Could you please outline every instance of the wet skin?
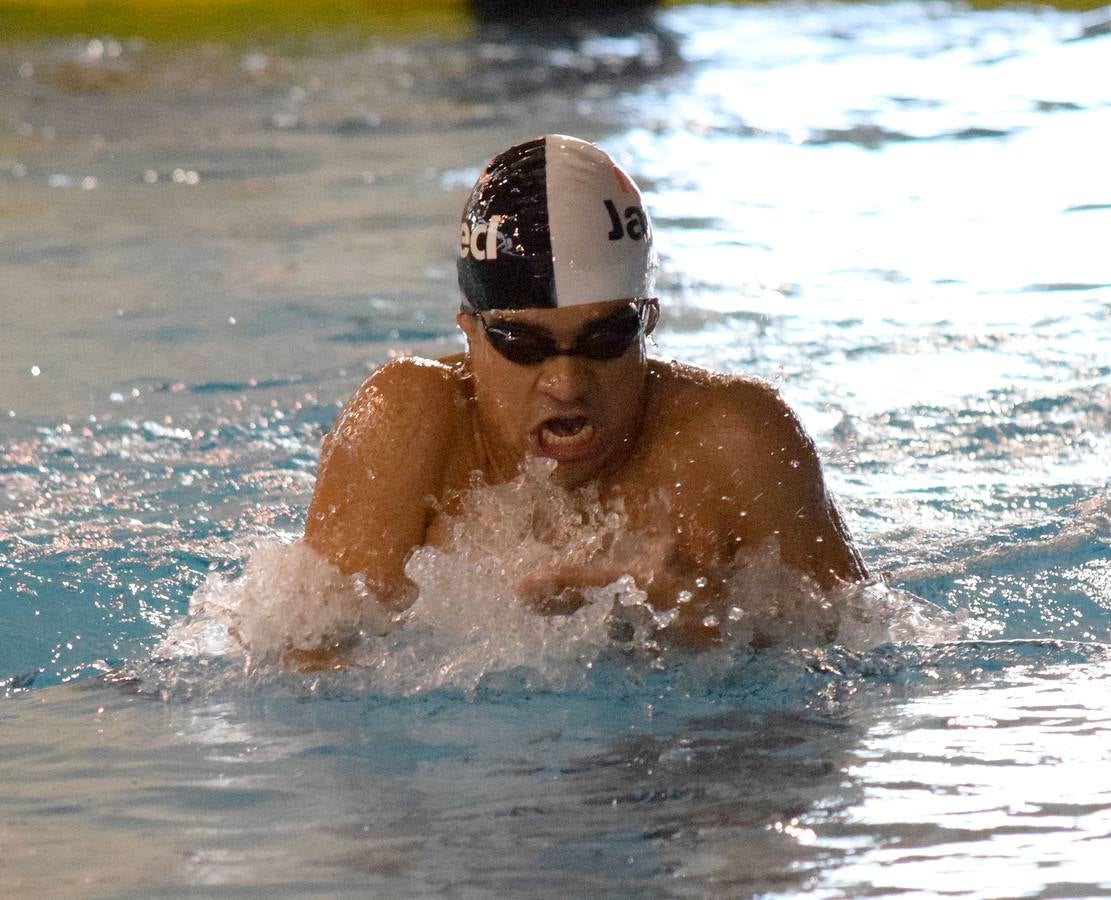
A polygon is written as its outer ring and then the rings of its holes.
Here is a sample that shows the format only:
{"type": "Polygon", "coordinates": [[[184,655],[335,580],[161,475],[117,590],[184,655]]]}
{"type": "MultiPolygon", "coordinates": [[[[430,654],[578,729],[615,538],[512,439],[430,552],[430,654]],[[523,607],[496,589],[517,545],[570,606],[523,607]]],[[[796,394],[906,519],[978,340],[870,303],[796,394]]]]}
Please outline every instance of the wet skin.
{"type": "MultiPolygon", "coordinates": [[[[822,588],[868,576],[825,486],[815,448],[795,415],[774,389],[761,382],[646,358],[643,337],[617,359],[598,361],[561,354],[530,366],[509,362],[494,350],[475,316],[458,316],[469,345],[466,353],[434,361],[409,358],[394,360],[373,373],[351,399],[324,442],[316,489],[308,514],[305,541],[347,574],[362,573],[375,596],[399,609],[414,600],[415,588],[404,575],[404,562],[415,547],[448,541],[447,517],[457,510],[477,470],[489,485],[511,480],[529,454],[557,460],[553,478],[568,491],[596,482],[603,504],[624,503],[629,530],[644,537],[585,565],[521,574],[516,596],[541,612],[566,612],[575,606],[578,588],[608,584],[630,573],[657,609],[674,608],[680,590],[694,595],[669,633],[692,645],[711,643],[717,632],[702,623],[707,612],[720,613],[722,584],[737,564],[737,551],[777,540],[783,563],[813,578],[822,588]]],[[[615,301],[556,309],[485,313],[487,323],[519,322],[549,330],[561,348],[570,347],[581,331],[627,304],[615,301]]]]}

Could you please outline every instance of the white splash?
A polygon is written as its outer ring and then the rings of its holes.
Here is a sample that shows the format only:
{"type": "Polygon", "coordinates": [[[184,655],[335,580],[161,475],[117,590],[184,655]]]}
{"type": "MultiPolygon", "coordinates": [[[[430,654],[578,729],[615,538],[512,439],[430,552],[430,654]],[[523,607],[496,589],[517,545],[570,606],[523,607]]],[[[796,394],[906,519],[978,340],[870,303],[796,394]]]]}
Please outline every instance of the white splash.
{"type": "MultiPolygon", "coordinates": [[[[595,663],[605,655],[648,670],[664,666],[673,651],[667,638],[676,613],[652,608],[632,573],[617,575],[609,585],[581,589],[582,604],[561,615],[542,614],[519,598],[522,586],[556,567],[564,569],[597,561],[654,557],[653,539],[628,530],[622,506],[604,506],[590,488],[567,493],[548,478],[550,467],[539,460],[506,485],[473,487],[452,526],[448,545],[418,547],[407,562],[406,574],[418,587],[417,599],[403,614],[390,614],[374,600],[358,577],[348,578],[304,544],[263,543],[252,553],[241,576],[233,580],[211,575],[193,597],[187,618],[172,627],[157,652],[178,659],[202,656],[241,657],[247,671],[278,667],[289,650],[336,646],[336,659],[350,671],[365,673],[368,688],[392,694],[413,694],[444,687],[472,691],[494,673],[522,672],[528,684],[561,691],[587,683],[595,663]]],[[[739,552],[721,609],[707,616],[706,626],[721,634],[713,656],[723,665],[751,645],[819,646],[834,640],[855,650],[888,642],[930,643],[958,638],[960,627],[952,615],[878,581],[823,593],[811,579],[782,565],[774,544],[739,552]]]]}
{"type": "Polygon", "coordinates": [[[257,545],[237,580],[211,574],[190,600],[188,616],[170,627],[156,654],[172,658],[242,654],[247,668],[279,661],[290,650],[346,644],[352,637],[386,633],[392,625],[388,612],[371,597],[359,577],[349,578],[303,543],[287,544],[268,542],[257,545]]]}

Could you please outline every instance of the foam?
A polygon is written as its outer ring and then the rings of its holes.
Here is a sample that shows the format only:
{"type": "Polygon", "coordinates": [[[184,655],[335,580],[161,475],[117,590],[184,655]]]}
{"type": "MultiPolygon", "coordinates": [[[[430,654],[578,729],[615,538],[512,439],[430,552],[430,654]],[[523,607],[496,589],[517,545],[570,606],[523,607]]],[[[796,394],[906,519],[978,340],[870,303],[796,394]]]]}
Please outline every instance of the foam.
{"type": "MultiPolygon", "coordinates": [[[[448,546],[417,548],[407,563],[406,574],[418,586],[417,600],[402,614],[389,614],[374,600],[359,577],[347,578],[304,544],[263,543],[253,551],[238,579],[211,576],[192,598],[188,616],[170,629],[158,652],[175,660],[211,656],[240,660],[247,673],[277,669],[288,649],[342,644],[340,657],[348,668],[365,674],[366,688],[390,694],[411,695],[446,687],[471,692],[496,673],[522,673],[530,686],[569,691],[588,684],[597,661],[618,656],[624,663],[647,671],[691,655],[669,646],[666,637],[674,612],[653,609],[630,574],[582,591],[585,603],[569,615],[540,615],[517,598],[519,586],[530,574],[603,557],[628,558],[631,548],[653,553],[649,540],[628,530],[621,505],[603,506],[591,487],[568,493],[550,480],[551,460],[533,460],[510,482],[496,486],[474,486],[453,522],[448,546]]],[[[726,668],[753,643],[817,647],[833,640],[859,651],[884,643],[932,643],[959,638],[961,625],[949,613],[878,581],[824,592],[809,578],[783,566],[774,544],[741,550],[719,621],[723,641],[707,655],[707,670],[726,668]]]]}

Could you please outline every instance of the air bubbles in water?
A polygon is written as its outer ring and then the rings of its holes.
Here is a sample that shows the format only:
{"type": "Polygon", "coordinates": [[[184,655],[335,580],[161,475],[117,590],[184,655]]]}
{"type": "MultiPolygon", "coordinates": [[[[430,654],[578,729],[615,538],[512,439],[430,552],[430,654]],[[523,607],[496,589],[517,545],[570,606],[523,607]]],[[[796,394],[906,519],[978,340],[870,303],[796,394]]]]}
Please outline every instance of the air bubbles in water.
{"type": "Polygon", "coordinates": [[[193,597],[188,617],[171,628],[158,653],[178,659],[212,656],[241,658],[248,671],[277,670],[292,651],[334,647],[337,660],[368,689],[389,694],[415,694],[439,688],[473,691],[495,676],[523,677],[530,686],[560,691],[590,685],[598,660],[609,658],[644,672],[666,665],[669,658],[689,658],[689,652],[669,646],[686,608],[695,609],[702,627],[717,635],[708,669],[728,670],[737,654],[747,655],[750,645],[786,644],[811,648],[834,640],[856,650],[888,642],[949,640],[960,634],[958,625],[942,611],[878,582],[824,593],[810,579],[782,565],[775,545],[739,550],[734,573],[726,582],[722,614],[695,603],[691,592],[682,592],[670,608],[655,609],[632,573],[619,573],[607,584],[574,589],[571,602],[558,604],[557,614],[528,598],[529,585],[557,583],[552,574],[640,553],[644,559],[653,557],[652,538],[629,531],[621,505],[604,506],[591,488],[568,493],[550,480],[550,461],[536,460],[514,480],[494,487],[476,484],[464,499],[461,513],[446,521],[447,538],[438,546],[419,547],[410,556],[405,573],[418,589],[416,601],[402,614],[387,613],[357,577],[347,578],[303,543],[260,545],[237,580],[211,575],[193,597]]]}

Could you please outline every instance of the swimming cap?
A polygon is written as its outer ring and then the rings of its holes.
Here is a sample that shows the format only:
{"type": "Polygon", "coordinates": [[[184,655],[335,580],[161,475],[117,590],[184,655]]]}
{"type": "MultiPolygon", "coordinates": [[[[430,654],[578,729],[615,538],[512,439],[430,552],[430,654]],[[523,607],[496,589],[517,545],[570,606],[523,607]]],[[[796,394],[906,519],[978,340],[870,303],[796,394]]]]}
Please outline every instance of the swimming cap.
{"type": "Polygon", "coordinates": [[[545,135],[511,147],[490,162],[474,186],[464,208],[460,230],[458,277],[465,312],[499,309],[550,308],[620,299],[641,299],[652,295],[656,264],[652,244],[652,226],[639,191],[632,179],[599,148],[580,139],[559,135],[545,135]]]}

